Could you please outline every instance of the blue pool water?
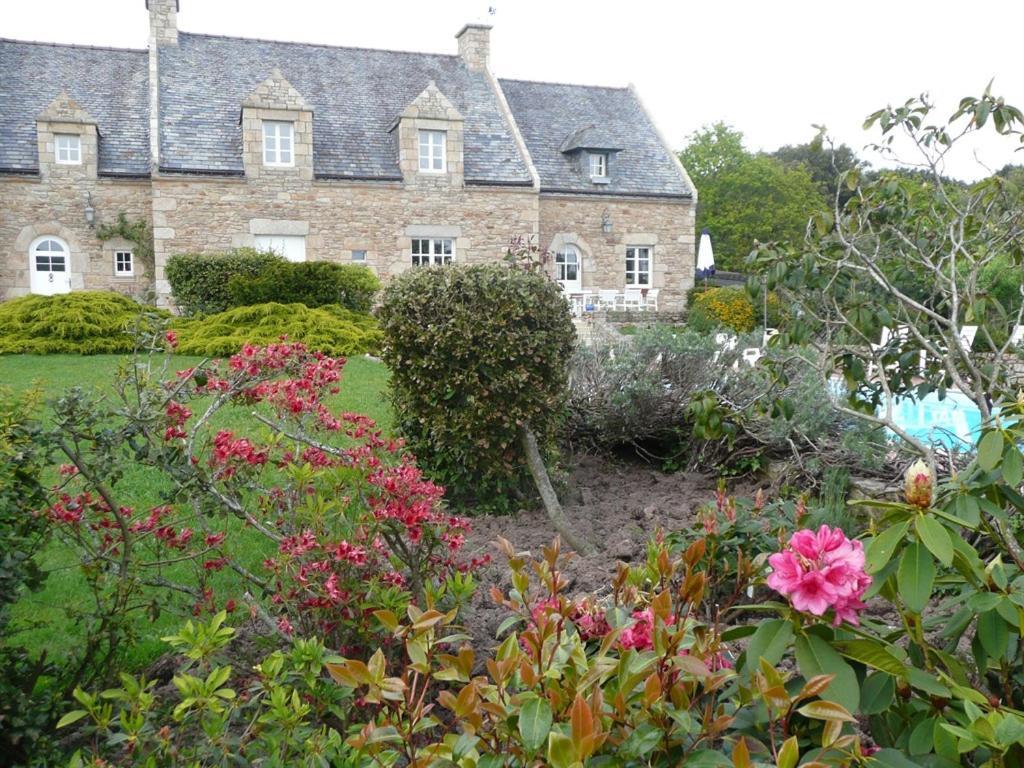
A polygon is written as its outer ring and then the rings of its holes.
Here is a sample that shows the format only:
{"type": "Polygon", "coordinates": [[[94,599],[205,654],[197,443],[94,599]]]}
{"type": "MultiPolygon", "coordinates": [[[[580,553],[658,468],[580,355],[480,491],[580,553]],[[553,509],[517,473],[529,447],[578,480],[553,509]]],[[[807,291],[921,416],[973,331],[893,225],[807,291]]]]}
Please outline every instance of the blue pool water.
{"type": "Polygon", "coordinates": [[[973,446],[980,433],[982,418],[979,409],[968,397],[957,391],[948,391],[941,401],[936,393],[932,393],[918,400],[904,399],[897,401],[893,413],[896,424],[920,441],[952,448],[964,449],[973,446]]]}

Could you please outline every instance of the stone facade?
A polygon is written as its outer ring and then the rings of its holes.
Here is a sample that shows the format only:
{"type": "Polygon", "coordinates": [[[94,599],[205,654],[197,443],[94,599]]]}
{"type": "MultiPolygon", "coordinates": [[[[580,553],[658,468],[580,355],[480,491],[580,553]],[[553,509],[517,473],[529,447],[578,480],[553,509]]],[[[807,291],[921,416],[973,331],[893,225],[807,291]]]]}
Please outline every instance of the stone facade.
{"type": "Polygon", "coordinates": [[[686,292],[693,287],[695,256],[694,244],[695,210],[692,204],[653,199],[609,198],[598,196],[551,194],[541,193],[539,203],[539,244],[553,255],[567,245],[574,245],[581,254],[582,286],[584,290],[615,289],[621,292],[626,286],[626,249],[630,246],[649,247],[651,256],[651,288],[660,289],[659,310],[678,311],[684,307],[686,292]]]}
{"type": "MultiPolygon", "coordinates": [[[[36,116],[38,171],[26,170],[27,159],[0,176],[0,299],[32,291],[30,251],[38,237],[57,236],[69,247],[70,290],[111,289],[138,295],[152,288],[159,303],[170,306],[170,287],[165,276],[166,261],[176,253],[216,251],[300,238],[306,260],[364,263],[385,280],[413,266],[422,241],[449,240],[455,263],[479,263],[501,259],[511,239],[522,236],[553,254],[572,244],[580,253],[583,290],[625,288],[627,246],[644,246],[652,253],[650,288],[660,288],[659,309],[678,312],[693,281],[695,192],[667,146],[644,120],[635,124],[646,136],[632,145],[627,134],[611,135],[600,147],[623,147],[623,194],[615,194],[614,182],[599,192],[581,175],[579,192],[565,191],[566,179],[553,177],[551,157],[540,171],[530,152],[559,147],[566,136],[593,136],[601,123],[628,125],[639,105],[630,91],[567,86],[574,128],[555,137],[537,135],[563,107],[562,91],[527,137],[489,65],[490,26],[469,23],[458,33],[458,57],[370,52],[416,69],[416,76],[401,87],[401,100],[390,92],[387,121],[349,124],[350,136],[364,136],[363,142],[343,143],[329,133],[349,118],[327,84],[304,79],[303,65],[323,49],[271,53],[213,118],[199,113],[196,131],[186,132],[181,111],[168,118],[160,112],[189,85],[162,93],[158,85],[174,65],[191,74],[172,53],[203,46],[211,51],[207,66],[224,66],[224,78],[236,77],[239,67],[223,57],[226,43],[177,32],[178,0],[146,0],[150,15],[150,50],[136,52],[147,64],[139,81],[148,93],[135,136],[149,144],[149,156],[134,166],[145,152],[135,148],[122,155],[129,139],[104,140],[103,126],[125,126],[124,120],[112,120],[109,104],[118,102],[117,73],[106,96],[86,92],[89,111],[58,88],[36,101],[36,116]],[[136,262],[133,276],[116,276],[115,253],[133,245],[122,241],[99,242],[95,228],[122,215],[151,224],[154,240],[153,268],[136,262]],[[267,121],[291,123],[291,162],[269,165],[264,155],[264,126],[267,121]],[[420,168],[420,137],[423,131],[443,132],[444,168],[420,168]],[[169,142],[184,135],[196,140],[197,163],[179,157],[165,168],[169,142]],[[66,133],[80,138],[80,159],[75,164],[56,162],[57,137],[66,133]],[[650,194],[635,191],[660,170],[650,194]]],[[[379,69],[366,75],[375,103],[395,70],[379,69]]],[[[562,151],[555,162],[571,168],[571,157],[562,151]]]]}

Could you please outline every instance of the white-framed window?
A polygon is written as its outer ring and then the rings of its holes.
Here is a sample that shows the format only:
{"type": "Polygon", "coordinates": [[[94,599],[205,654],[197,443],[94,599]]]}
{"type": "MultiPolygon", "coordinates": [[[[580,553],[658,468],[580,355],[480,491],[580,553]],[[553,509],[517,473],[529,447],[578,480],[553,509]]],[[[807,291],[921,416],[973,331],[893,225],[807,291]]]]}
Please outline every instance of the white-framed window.
{"type": "Polygon", "coordinates": [[[129,250],[118,250],[114,252],[114,270],[115,276],[122,277],[129,277],[134,276],[134,265],[133,252],[129,250]]]}
{"type": "Polygon", "coordinates": [[[454,240],[449,238],[412,238],[412,266],[437,266],[451,264],[455,258],[455,251],[454,240]]]}
{"type": "Polygon", "coordinates": [[[81,163],[81,137],[76,134],[57,134],[55,137],[55,145],[56,163],[61,164],[77,165],[81,163]]]}
{"type": "Polygon", "coordinates": [[[592,153],[589,155],[590,173],[591,178],[603,178],[607,177],[607,154],[601,153],[592,153]]]}
{"type": "Polygon", "coordinates": [[[267,252],[273,252],[283,257],[290,262],[306,262],[306,236],[288,235],[256,235],[254,239],[254,245],[257,250],[267,252]]]}
{"type": "Polygon", "coordinates": [[[351,250],[351,259],[353,262],[357,262],[361,263],[366,261],[367,257],[367,253],[366,250],[351,250]]]}
{"type": "Polygon", "coordinates": [[[292,122],[276,121],[263,121],[263,148],[264,164],[268,166],[289,167],[294,165],[294,126],[292,122]]]}
{"type": "Polygon", "coordinates": [[[626,246],[626,285],[636,287],[650,287],[651,273],[651,253],[652,249],[648,246],[626,246]]]}
{"type": "Polygon", "coordinates": [[[557,252],[555,257],[556,273],[556,279],[563,284],[573,284],[579,282],[579,252],[574,245],[566,245],[557,252]]]}
{"type": "Polygon", "coordinates": [[[420,172],[443,173],[446,169],[446,153],[445,149],[446,139],[446,132],[438,130],[419,130],[419,168],[420,172]]]}

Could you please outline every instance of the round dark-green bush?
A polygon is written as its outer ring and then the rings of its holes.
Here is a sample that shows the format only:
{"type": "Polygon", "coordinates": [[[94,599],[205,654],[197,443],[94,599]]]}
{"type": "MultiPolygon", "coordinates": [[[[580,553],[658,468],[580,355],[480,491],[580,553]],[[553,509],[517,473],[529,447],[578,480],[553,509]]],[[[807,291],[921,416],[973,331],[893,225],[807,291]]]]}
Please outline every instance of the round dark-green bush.
{"type": "Polygon", "coordinates": [[[500,264],[413,269],[392,280],[384,292],[379,318],[385,338],[384,358],[391,369],[393,398],[399,430],[429,477],[447,488],[449,500],[458,508],[506,512],[529,487],[529,474],[520,445],[520,424],[529,425],[540,445],[550,456],[566,400],[568,363],[576,338],[568,306],[558,285],[543,275],[500,264]]]}

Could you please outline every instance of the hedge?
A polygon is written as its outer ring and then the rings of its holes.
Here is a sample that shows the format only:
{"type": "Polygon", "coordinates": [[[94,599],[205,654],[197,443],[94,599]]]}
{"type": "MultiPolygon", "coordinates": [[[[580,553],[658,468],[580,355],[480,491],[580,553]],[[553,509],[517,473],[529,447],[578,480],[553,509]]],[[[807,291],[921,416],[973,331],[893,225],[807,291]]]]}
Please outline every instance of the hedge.
{"type": "Polygon", "coordinates": [[[446,487],[448,501],[462,510],[508,511],[532,487],[519,440],[519,423],[529,424],[541,447],[551,453],[567,396],[567,366],[576,337],[568,306],[558,285],[544,276],[499,264],[409,270],[391,281],[384,292],[378,314],[385,339],[384,359],[392,373],[392,395],[399,429],[428,477],[446,487]]]}
{"type": "Polygon", "coordinates": [[[380,283],[373,271],[362,265],[340,264],[325,262],[277,262],[265,267],[258,276],[235,275],[227,282],[231,306],[244,306],[271,302],[304,304],[307,308],[336,304],[357,312],[367,312],[371,309],[374,297],[380,289],[380,283]]]}
{"type": "Polygon", "coordinates": [[[121,294],[105,291],[80,291],[54,296],[25,296],[0,303],[0,353],[47,354],[100,354],[130,352],[134,349],[133,331],[140,324],[154,324],[170,316],[167,311],[143,305],[121,294]]]}
{"type": "Polygon", "coordinates": [[[369,314],[352,312],[335,304],[312,309],[303,305],[271,302],[257,305],[236,308],[212,315],[177,320],[173,325],[178,337],[178,352],[182,354],[217,356],[234,354],[246,343],[263,345],[278,341],[282,337],[306,344],[309,348],[331,355],[349,355],[377,351],[382,337],[375,321],[369,314]]]}
{"type": "Polygon", "coordinates": [[[271,266],[285,262],[283,258],[273,253],[257,251],[253,249],[243,248],[223,253],[190,253],[171,256],[167,261],[166,272],[176,306],[185,316],[200,313],[210,314],[224,311],[232,306],[229,290],[230,279],[237,275],[255,278],[271,266]]]}

